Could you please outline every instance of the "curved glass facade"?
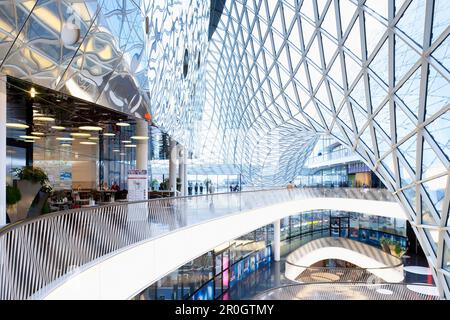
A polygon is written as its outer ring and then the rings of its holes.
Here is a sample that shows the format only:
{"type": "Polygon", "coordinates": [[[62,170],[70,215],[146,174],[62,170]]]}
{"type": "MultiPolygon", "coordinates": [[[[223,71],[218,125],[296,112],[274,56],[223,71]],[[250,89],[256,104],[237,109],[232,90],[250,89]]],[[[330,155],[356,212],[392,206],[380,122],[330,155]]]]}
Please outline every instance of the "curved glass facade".
{"type": "Polygon", "coordinates": [[[349,0],[311,1],[234,0],[226,3],[221,19],[209,45],[208,67],[206,76],[208,88],[204,116],[203,153],[224,159],[239,166],[246,180],[261,184],[284,184],[295,178],[318,135],[330,135],[357,154],[403,204],[416,231],[442,284],[449,283],[448,265],[449,231],[441,228],[449,227],[449,177],[448,172],[450,156],[450,67],[447,54],[450,44],[450,4],[445,0],[425,1],[355,1],[349,0]]]}

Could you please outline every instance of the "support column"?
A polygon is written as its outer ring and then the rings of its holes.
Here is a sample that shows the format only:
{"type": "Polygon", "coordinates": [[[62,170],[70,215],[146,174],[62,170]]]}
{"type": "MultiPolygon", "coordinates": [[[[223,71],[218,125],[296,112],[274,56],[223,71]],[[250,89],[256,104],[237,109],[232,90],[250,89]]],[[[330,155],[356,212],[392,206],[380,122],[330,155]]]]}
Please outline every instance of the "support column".
{"type": "Polygon", "coordinates": [[[274,228],[274,240],[272,246],[274,254],[274,261],[280,261],[281,238],[281,224],[280,220],[277,220],[273,222],[274,228]]]}
{"type": "Polygon", "coordinates": [[[170,137],[169,146],[169,190],[173,192],[174,191],[176,191],[176,181],[177,177],[178,161],[177,142],[171,138],[170,137]]]}
{"type": "Polygon", "coordinates": [[[180,192],[181,190],[181,196],[187,196],[187,166],[186,162],[187,158],[186,154],[187,152],[185,148],[186,147],[179,146],[179,174],[181,185],[180,192]]]}
{"type": "Polygon", "coordinates": [[[6,132],[6,126],[7,116],[6,112],[7,106],[6,89],[6,85],[7,77],[1,74],[0,79],[0,227],[6,225],[6,132]]]}
{"type": "MultiPolygon", "coordinates": [[[[148,139],[143,140],[136,140],[136,169],[141,170],[148,170],[148,139]]],[[[148,137],[149,132],[148,131],[148,122],[142,119],[137,119],[136,132],[136,136],[148,137]]]]}

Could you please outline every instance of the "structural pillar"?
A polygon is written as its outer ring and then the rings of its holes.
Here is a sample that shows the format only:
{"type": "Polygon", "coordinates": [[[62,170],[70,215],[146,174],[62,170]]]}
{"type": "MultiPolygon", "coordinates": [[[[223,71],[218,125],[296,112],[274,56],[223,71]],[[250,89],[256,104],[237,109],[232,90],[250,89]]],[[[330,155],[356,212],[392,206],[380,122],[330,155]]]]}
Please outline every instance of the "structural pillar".
{"type": "Polygon", "coordinates": [[[7,108],[6,87],[7,77],[1,74],[0,79],[0,227],[6,225],[6,134],[7,108]]]}
{"type": "MultiPolygon", "coordinates": [[[[136,143],[136,169],[141,170],[148,170],[148,139],[143,140],[139,139],[136,143]]],[[[148,137],[149,132],[148,131],[148,122],[143,119],[137,119],[136,132],[136,136],[143,137],[148,137]]]]}
{"type": "Polygon", "coordinates": [[[170,137],[169,146],[169,190],[173,192],[176,191],[177,170],[178,168],[178,150],[177,142],[171,138],[170,137]]]}
{"type": "Polygon", "coordinates": [[[187,161],[186,151],[185,147],[179,146],[179,174],[181,186],[180,191],[181,191],[180,195],[183,196],[187,196],[187,168],[186,159],[187,161]]]}
{"type": "Polygon", "coordinates": [[[274,257],[274,261],[280,261],[281,240],[281,224],[280,220],[277,220],[273,222],[274,228],[274,239],[272,247],[273,247],[274,257]]]}

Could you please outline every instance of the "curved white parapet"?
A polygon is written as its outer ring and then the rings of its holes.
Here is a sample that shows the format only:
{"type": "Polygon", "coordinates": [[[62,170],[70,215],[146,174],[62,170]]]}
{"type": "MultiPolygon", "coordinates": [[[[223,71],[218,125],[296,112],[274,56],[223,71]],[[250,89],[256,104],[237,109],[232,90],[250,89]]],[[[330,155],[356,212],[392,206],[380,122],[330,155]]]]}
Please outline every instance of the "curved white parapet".
{"type": "Polygon", "coordinates": [[[191,260],[220,245],[279,219],[310,210],[334,210],[360,212],[364,214],[407,219],[400,204],[393,202],[353,199],[331,198],[313,198],[285,202],[260,208],[227,215],[187,227],[171,231],[164,235],[137,244],[115,253],[97,263],[92,263],[78,269],[57,286],[46,290],[46,295],[38,298],[51,299],[128,299],[134,296],[154,282],[191,260]]]}
{"type": "Polygon", "coordinates": [[[291,253],[287,258],[285,273],[286,278],[297,282],[297,277],[310,266],[320,261],[328,259],[336,259],[346,261],[366,270],[381,279],[389,283],[397,283],[403,281],[404,277],[403,266],[401,260],[382,251],[366,244],[345,238],[322,238],[310,242],[291,253]]]}

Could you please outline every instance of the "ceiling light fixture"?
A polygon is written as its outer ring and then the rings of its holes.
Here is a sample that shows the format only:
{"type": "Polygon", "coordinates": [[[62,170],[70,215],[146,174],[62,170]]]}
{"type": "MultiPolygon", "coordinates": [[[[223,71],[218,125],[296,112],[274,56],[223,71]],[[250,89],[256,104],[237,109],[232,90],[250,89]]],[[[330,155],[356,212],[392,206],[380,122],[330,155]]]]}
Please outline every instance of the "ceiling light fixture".
{"type": "Polygon", "coordinates": [[[124,147],[131,148],[136,148],[136,145],[134,144],[127,144],[125,145],[124,146],[124,147]]]}
{"type": "Polygon", "coordinates": [[[25,135],[22,135],[18,137],[21,137],[19,138],[26,139],[40,139],[40,137],[34,136],[25,135]]]}
{"type": "Polygon", "coordinates": [[[147,140],[150,138],[147,136],[132,136],[131,139],[138,140],[147,140]]]}
{"type": "Polygon", "coordinates": [[[44,136],[45,134],[41,132],[31,132],[32,135],[39,136],[44,136]]]}
{"type": "Polygon", "coordinates": [[[92,140],[99,140],[99,138],[97,137],[90,137],[87,139],[92,140]]]}
{"type": "Polygon", "coordinates": [[[88,141],[81,141],[80,144],[85,145],[96,145],[97,143],[96,142],[88,141]]]}
{"type": "Polygon", "coordinates": [[[118,149],[114,149],[113,152],[120,152],[120,150],[118,149]]]}
{"type": "Polygon", "coordinates": [[[130,126],[130,124],[125,122],[117,122],[116,124],[117,126],[126,127],[130,126]]]}
{"type": "Polygon", "coordinates": [[[71,144],[64,143],[59,146],[63,147],[71,147],[71,144]]]}
{"type": "Polygon", "coordinates": [[[123,140],[122,143],[128,144],[133,142],[130,140],[123,140]]]}
{"type": "Polygon", "coordinates": [[[29,128],[29,126],[25,124],[19,123],[6,123],[6,127],[8,128],[25,129],[29,128]]]}
{"type": "Polygon", "coordinates": [[[66,128],[62,126],[53,126],[50,128],[57,130],[65,130],[66,128]]]}
{"type": "Polygon", "coordinates": [[[33,120],[39,121],[50,122],[54,122],[55,120],[55,118],[46,116],[35,116],[34,115],[33,120]]]}
{"type": "Polygon", "coordinates": [[[104,136],[115,136],[115,134],[113,133],[103,133],[104,136]]]}
{"type": "Polygon", "coordinates": [[[93,131],[101,131],[104,129],[98,126],[80,126],[79,128],[80,130],[93,131]]]}
{"type": "Polygon", "coordinates": [[[29,92],[31,98],[35,98],[36,95],[36,91],[34,87],[31,87],[30,91],[29,92]]]}
{"type": "Polygon", "coordinates": [[[74,138],[66,137],[57,137],[56,140],[63,141],[72,141],[76,140],[74,138]]]}
{"type": "Polygon", "coordinates": [[[33,143],[36,141],[32,140],[22,140],[25,142],[29,143],[33,143]]]}
{"type": "Polygon", "coordinates": [[[71,136],[78,137],[89,137],[92,135],[88,133],[80,133],[76,132],[74,133],[70,133],[71,136]]]}

